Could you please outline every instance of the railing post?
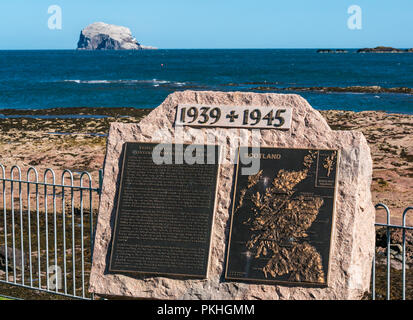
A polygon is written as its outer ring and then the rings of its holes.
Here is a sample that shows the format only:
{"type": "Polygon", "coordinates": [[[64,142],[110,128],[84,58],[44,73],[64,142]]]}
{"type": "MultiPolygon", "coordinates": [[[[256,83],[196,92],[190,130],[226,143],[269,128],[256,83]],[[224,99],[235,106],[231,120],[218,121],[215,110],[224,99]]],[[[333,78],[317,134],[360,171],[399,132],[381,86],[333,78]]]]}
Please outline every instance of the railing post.
{"type": "Polygon", "coordinates": [[[3,183],[3,188],[2,192],[3,204],[4,225],[4,238],[5,258],[5,267],[6,265],[5,272],[6,281],[8,281],[8,246],[7,239],[8,235],[7,230],[7,220],[6,199],[6,179],[5,168],[0,162],[0,167],[2,175],[3,183]]]}
{"type": "Polygon", "coordinates": [[[375,259],[376,261],[375,256],[375,251],[373,256],[372,271],[372,300],[375,300],[375,259]]]}
{"type": "Polygon", "coordinates": [[[387,232],[386,231],[387,239],[387,286],[386,299],[390,301],[390,239],[390,227],[389,229],[390,221],[390,211],[388,207],[384,204],[383,203],[379,203],[375,205],[376,210],[377,209],[381,207],[385,209],[387,214],[387,224],[386,228],[387,232]]]}
{"type": "MultiPolygon", "coordinates": [[[[30,172],[33,171],[35,175],[36,190],[36,194],[37,194],[37,190],[38,174],[37,170],[33,167],[29,167],[27,171],[27,202],[28,230],[28,234],[29,256],[29,268],[30,282],[30,286],[33,286],[33,280],[32,259],[32,251],[31,230],[31,213],[30,200],[31,202],[30,193],[30,186],[32,183],[30,180],[30,172]]],[[[39,273],[39,280],[40,278],[40,271],[39,273]]],[[[39,252],[37,256],[40,256],[39,252]]],[[[40,261],[39,264],[40,266],[40,261]]]]}
{"type": "Polygon", "coordinates": [[[403,229],[403,237],[402,239],[403,243],[402,245],[403,249],[402,255],[403,253],[402,260],[402,300],[406,300],[406,227],[406,215],[409,210],[413,210],[413,206],[409,206],[411,207],[408,207],[404,210],[402,218],[403,218],[403,225],[402,223],[403,229]]]}
{"type": "Polygon", "coordinates": [[[66,206],[65,197],[65,173],[69,174],[70,181],[70,185],[66,186],[70,188],[71,192],[71,200],[73,200],[73,193],[74,183],[72,171],[67,169],[62,172],[61,180],[62,186],[62,219],[63,241],[63,256],[64,262],[63,260],[64,276],[64,293],[67,294],[67,267],[66,246],[66,225],[65,204],[66,206]]]}
{"type": "Polygon", "coordinates": [[[103,183],[103,169],[100,169],[99,172],[99,181],[98,194],[101,195],[103,183]]]}
{"type": "MultiPolygon", "coordinates": [[[[50,184],[54,187],[56,183],[55,182],[55,175],[54,171],[50,168],[47,168],[44,173],[43,177],[44,187],[44,205],[45,213],[44,211],[45,217],[45,236],[46,258],[46,287],[48,291],[50,287],[49,274],[49,243],[48,212],[48,201],[47,186],[49,185],[47,181],[47,176],[48,172],[51,172],[52,176],[52,184],[50,184]]],[[[53,196],[55,196],[55,193],[53,193],[53,196]]]]}

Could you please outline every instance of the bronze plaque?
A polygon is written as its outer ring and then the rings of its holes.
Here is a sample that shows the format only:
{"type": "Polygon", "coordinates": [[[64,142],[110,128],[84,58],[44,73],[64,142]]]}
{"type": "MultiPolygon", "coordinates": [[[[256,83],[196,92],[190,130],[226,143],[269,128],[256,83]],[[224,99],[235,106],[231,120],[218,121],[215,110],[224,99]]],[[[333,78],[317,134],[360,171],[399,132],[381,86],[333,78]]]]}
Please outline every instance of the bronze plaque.
{"type": "Polygon", "coordinates": [[[243,280],[261,283],[307,284],[321,286],[326,286],[328,282],[329,261],[333,229],[338,161],[339,151],[333,150],[263,148],[257,153],[253,153],[250,148],[240,147],[236,176],[225,279],[230,280],[243,280]],[[241,169],[252,166],[247,160],[253,157],[260,160],[259,172],[251,176],[241,174],[241,169]]]}
{"type": "Polygon", "coordinates": [[[109,272],[138,273],[160,276],[181,276],[199,278],[206,278],[207,274],[218,170],[218,146],[186,145],[160,145],[152,143],[125,143],[115,223],[109,267],[109,272]],[[152,154],[160,146],[166,146],[159,154],[173,163],[155,164],[152,154]],[[183,155],[186,153],[194,156],[198,151],[198,161],[189,165],[183,155]]]}

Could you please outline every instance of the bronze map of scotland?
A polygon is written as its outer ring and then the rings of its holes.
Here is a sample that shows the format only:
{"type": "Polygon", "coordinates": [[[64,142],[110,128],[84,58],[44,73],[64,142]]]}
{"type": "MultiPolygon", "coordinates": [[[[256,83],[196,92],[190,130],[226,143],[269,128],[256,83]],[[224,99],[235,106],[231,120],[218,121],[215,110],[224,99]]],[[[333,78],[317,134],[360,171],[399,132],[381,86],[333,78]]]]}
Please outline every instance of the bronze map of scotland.
{"type": "Polygon", "coordinates": [[[329,260],[333,229],[338,158],[340,153],[335,150],[264,148],[255,153],[247,147],[240,147],[236,173],[230,236],[225,277],[228,280],[240,280],[270,283],[310,284],[326,286],[328,281],[329,260]],[[242,175],[242,169],[251,166],[247,159],[260,159],[260,169],[255,175],[242,175]]]}

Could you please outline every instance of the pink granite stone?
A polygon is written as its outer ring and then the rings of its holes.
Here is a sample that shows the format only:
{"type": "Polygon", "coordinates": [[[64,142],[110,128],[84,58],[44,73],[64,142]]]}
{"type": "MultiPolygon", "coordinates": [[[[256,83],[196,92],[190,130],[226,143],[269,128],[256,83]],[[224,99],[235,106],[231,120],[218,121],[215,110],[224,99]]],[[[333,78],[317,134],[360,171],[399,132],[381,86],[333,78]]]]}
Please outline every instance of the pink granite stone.
{"type": "MultiPolygon", "coordinates": [[[[354,131],[332,131],[321,115],[308,104],[301,96],[292,94],[265,94],[238,92],[207,92],[186,91],[170,94],[161,105],[155,109],[138,124],[112,123],[109,134],[104,169],[103,189],[100,202],[90,283],[90,291],[98,294],[161,299],[359,299],[369,290],[372,261],[375,243],[374,218],[375,214],[371,199],[370,187],[372,174],[372,163],[369,147],[362,133],[354,131]],[[239,282],[222,282],[226,258],[226,244],[228,240],[231,205],[230,191],[233,184],[233,175],[234,165],[230,162],[229,145],[227,147],[224,161],[220,167],[208,276],[206,280],[174,279],[163,277],[134,276],[107,274],[108,252],[111,240],[116,201],[115,197],[119,176],[120,156],[124,142],[159,142],[160,136],[155,133],[161,130],[171,137],[169,142],[174,142],[175,126],[174,125],[177,103],[217,105],[248,106],[283,106],[293,108],[293,116],[291,129],[286,131],[267,129],[260,130],[261,136],[260,143],[262,147],[272,147],[340,149],[338,184],[329,282],[327,287],[323,288],[261,284],[250,284],[239,282]]],[[[185,142],[190,143],[211,134],[228,144],[226,137],[235,138],[247,129],[206,127],[197,129],[184,126],[184,132],[192,133],[185,142]]]]}

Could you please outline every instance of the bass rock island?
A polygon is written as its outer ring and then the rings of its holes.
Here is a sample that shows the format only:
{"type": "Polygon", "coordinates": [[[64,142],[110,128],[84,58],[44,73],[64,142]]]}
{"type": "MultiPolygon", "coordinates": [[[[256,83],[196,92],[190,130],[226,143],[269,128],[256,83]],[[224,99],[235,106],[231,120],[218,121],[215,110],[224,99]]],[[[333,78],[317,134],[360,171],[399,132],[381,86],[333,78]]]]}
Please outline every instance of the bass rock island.
{"type": "Polygon", "coordinates": [[[129,28],[123,26],[119,26],[108,24],[101,22],[96,22],[89,25],[81,31],[79,40],[77,46],[77,50],[133,50],[156,49],[155,47],[141,45],[133,36],[129,28]]]}

